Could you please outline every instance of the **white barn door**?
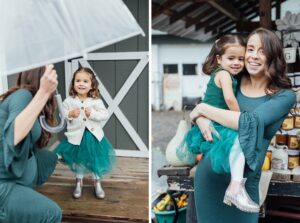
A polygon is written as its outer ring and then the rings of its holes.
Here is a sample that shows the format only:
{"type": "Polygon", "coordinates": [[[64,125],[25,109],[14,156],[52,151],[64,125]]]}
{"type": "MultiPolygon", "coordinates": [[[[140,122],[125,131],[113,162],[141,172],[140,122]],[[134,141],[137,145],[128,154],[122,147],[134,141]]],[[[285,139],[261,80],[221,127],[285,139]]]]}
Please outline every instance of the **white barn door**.
{"type": "Polygon", "coordinates": [[[8,83],[7,76],[5,75],[0,74],[0,94],[1,94],[8,90],[8,83]]]}
{"type": "MultiPolygon", "coordinates": [[[[85,58],[75,59],[70,62],[66,61],[65,64],[65,83],[66,95],[68,95],[69,84],[70,84],[74,71],[78,69],[79,65],[83,67],[88,67],[93,70],[94,73],[97,74],[93,69],[89,63],[89,61],[99,61],[138,60],[138,62],[119,91],[113,99],[110,94],[104,85],[99,78],[99,75],[96,75],[97,79],[99,83],[99,87],[101,95],[108,105],[109,117],[110,117],[114,114],[120,122],[139,150],[116,149],[117,156],[140,157],[148,157],[149,152],[148,147],[143,141],[137,132],[133,127],[127,118],[122,111],[119,106],[121,102],[137,79],[141,74],[144,69],[148,63],[148,52],[118,52],[116,53],[91,53],[87,54],[85,58]]],[[[104,122],[104,126],[108,122],[104,122]]]]}

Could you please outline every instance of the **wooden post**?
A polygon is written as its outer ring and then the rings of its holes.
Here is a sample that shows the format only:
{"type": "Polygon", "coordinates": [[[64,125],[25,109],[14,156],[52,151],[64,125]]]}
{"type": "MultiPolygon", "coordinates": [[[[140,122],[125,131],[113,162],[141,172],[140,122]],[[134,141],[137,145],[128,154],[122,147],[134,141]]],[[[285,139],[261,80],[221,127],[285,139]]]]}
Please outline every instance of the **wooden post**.
{"type": "Polygon", "coordinates": [[[271,29],[271,0],[259,0],[259,8],[260,22],[260,26],[264,28],[271,29]]]}
{"type": "Polygon", "coordinates": [[[276,20],[281,18],[281,0],[276,0],[276,20]]]}

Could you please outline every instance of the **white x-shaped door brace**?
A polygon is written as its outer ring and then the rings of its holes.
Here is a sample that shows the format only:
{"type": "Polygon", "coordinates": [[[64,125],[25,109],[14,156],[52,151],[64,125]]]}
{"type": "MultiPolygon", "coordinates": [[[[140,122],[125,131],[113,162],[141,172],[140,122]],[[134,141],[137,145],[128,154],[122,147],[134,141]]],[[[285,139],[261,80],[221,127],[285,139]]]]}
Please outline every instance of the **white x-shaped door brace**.
{"type": "Polygon", "coordinates": [[[5,93],[3,92],[7,91],[8,87],[8,83],[7,76],[5,75],[1,75],[0,73],[0,94],[5,93]]]}
{"type": "MultiPolygon", "coordinates": [[[[147,147],[131,124],[126,117],[119,107],[119,105],[148,63],[148,52],[121,52],[119,53],[93,53],[87,54],[87,58],[74,60],[73,59],[71,63],[67,62],[65,63],[66,73],[66,93],[72,78],[72,73],[78,68],[79,63],[84,67],[89,67],[96,74],[88,62],[88,60],[96,61],[99,60],[107,61],[110,60],[139,60],[139,61],[117,94],[114,99],[111,96],[97,75],[96,76],[99,83],[99,89],[101,89],[101,96],[104,98],[108,105],[109,117],[114,113],[129,135],[138,148],[139,150],[134,150],[116,149],[117,156],[143,157],[148,157],[149,152],[147,147]]],[[[104,127],[108,120],[103,123],[104,127]]]]}

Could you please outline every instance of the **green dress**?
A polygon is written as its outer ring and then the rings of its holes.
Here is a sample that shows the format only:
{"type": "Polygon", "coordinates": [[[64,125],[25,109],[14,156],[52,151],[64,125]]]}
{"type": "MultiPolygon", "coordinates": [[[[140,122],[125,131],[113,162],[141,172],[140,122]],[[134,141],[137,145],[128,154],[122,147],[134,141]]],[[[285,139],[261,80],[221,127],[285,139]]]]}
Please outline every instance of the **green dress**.
{"type": "MultiPolygon", "coordinates": [[[[273,137],[296,100],[294,92],[290,90],[282,90],[272,96],[252,97],[248,97],[242,94],[238,86],[237,95],[237,99],[242,112],[239,119],[239,126],[238,133],[241,146],[246,159],[246,163],[244,175],[247,179],[246,184],[246,189],[251,198],[258,203],[259,197],[258,187],[261,174],[261,168],[264,161],[266,151],[270,142],[273,137]]],[[[224,194],[230,182],[230,174],[217,174],[212,170],[210,157],[203,157],[199,163],[194,178],[195,201],[198,223],[230,223],[234,222],[243,223],[258,223],[258,213],[249,213],[241,211],[235,207],[231,207],[223,203],[224,194]]]]}
{"type": "Polygon", "coordinates": [[[57,156],[53,153],[44,149],[39,149],[35,144],[41,134],[41,128],[39,122],[36,120],[30,132],[18,145],[14,146],[14,121],[18,114],[28,105],[32,98],[31,94],[28,90],[20,89],[13,93],[0,103],[0,193],[0,223],[36,223],[41,222],[56,223],[61,221],[61,209],[57,204],[43,195],[33,189],[45,182],[52,173],[56,165],[57,156]]]}
{"type": "Polygon", "coordinates": [[[79,171],[77,165],[80,165],[81,175],[89,172],[93,173],[97,177],[102,178],[106,174],[112,171],[116,164],[116,157],[114,148],[105,136],[99,141],[86,127],[80,145],[74,145],[69,143],[67,139],[63,140],[55,149],[54,151],[58,154],[62,156],[64,161],[75,174],[79,174],[79,171]]]}
{"type": "MultiPolygon", "coordinates": [[[[213,126],[219,134],[219,138],[213,135],[214,140],[211,142],[205,140],[202,135],[197,125],[195,125],[190,129],[185,138],[184,142],[177,150],[177,156],[182,160],[186,159],[190,159],[195,160],[194,156],[187,153],[185,148],[192,153],[196,154],[201,153],[207,157],[209,156],[211,160],[213,170],[217,173],[230,173],[229,155],[234,143],[238,143],[237,138],[238,134],[237,131],[225,127],[215,122],[211,122],[213,126]]],[[[228,110],[229,109],[225,101],[222,89],[216,85],[215,80],[216,73],[221,70],[226,70],[220,67],[219,67],[212,72],[209,82],[208,81],[207,88],[203,102],[212,106],[219,108],[228,110]]],[[[232,79],[232,87],[234,94],[236,94],[237,80],[229,73],[232,79]]]]}

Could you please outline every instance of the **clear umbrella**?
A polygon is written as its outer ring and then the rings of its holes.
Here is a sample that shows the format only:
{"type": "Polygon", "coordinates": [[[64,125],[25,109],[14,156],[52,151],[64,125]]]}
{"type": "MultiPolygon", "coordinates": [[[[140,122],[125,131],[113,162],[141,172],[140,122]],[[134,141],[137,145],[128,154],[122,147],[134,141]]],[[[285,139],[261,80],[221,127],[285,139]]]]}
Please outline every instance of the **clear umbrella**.
{"type": "MultiPolygon", "coordinates": [[[[0,26],[1,30],[0,41],[0,75],[7,75],[49,64],[85,55],[88,52],[114,43],[139,34],[145,35],[126,6],[121,0],[115,0],[111,1],[103,0],[30,0],[23,1],[15,0],[0,0],[0,26]]],[[[59,132],[63,127],[62,122],[65,122],[65,118],[60,110],[61,121],[58,127],[51,128],[43,121],[41,122],[43,127],[52,132],[59,132]]],[[[60,94],[56,95],[59,110],[62,109],[60,94]]]]}

